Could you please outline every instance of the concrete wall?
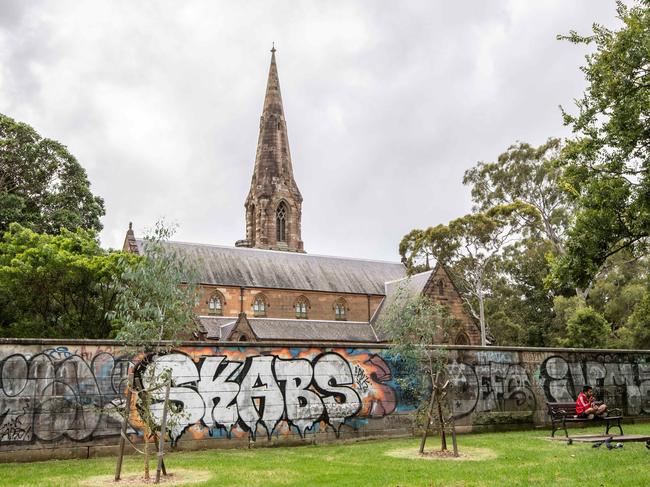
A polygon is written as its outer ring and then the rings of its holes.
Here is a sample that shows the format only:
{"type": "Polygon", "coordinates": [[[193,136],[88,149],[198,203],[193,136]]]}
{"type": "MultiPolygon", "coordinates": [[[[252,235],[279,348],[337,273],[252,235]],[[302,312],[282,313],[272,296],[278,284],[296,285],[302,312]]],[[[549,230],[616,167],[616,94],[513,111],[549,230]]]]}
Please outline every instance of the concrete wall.
{"type": "MultiPolygon", "coordinates": [[[[182,449],[221,447],[326,441],[347,438],[411,434],[409,416],[414,406],[402,395],[396,379],[403,374],[398,363],[391,363],[384,348],[376,346],[349,348],[292,344],[273,344],[251,347],[240,344],[184,343],[170,353],[153,356],[148,367],[171,368],[175,382],[170,398],[183,406],[184,416],[172,431],[171,438],[182,449]]],[[[146,369],[138,357],[129,360],[123,348],[110,341],[54,341],[0,340],[0,460],[4,461],[98,455],[114,450],[119,440],[119,418],[114,408],[123,403],[128,370],[132,366],[142,376],[146,369]]],[[[456,393],[453,404],[459,425],[474,428],[499,428],[529,426],[546,422],[545,401],[573,401],[584,383],[592,384],[610,405],[623,408],[627,416],[650,416],[650,351],[584,351],[537,349],[451,348],[450,372],[456,393]]],[[[135,438],[143,433],[134,406],[129,433],[135,438]]]]}

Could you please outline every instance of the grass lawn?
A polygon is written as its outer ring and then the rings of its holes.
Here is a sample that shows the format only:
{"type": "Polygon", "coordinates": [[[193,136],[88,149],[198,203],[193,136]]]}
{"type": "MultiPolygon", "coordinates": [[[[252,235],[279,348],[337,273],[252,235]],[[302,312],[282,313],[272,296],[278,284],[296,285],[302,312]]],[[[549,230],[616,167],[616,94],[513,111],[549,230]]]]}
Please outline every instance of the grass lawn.
{"type": "MultiPolygon", "coordinates": [[[[477,452],[487,448],[493,452],[492,458],[470,461],[408,459],[389,456],[388,452],[407,449],[417,449],[418,439],[369,441],[331,445],[284,448],[262,448],[250,450],[219,450],[171,453],[165,457],[170,473],[176,468],[211,471],[212,479],[200,485],[239,486],[243,487],[266,486],[315,486],[320,485],[355,486],[506,485],[575,485],[586,482],[591,486],[612,485],[650,485],[650,452],[643,443],[626,443],[623,449],[606,450],[605,445],[595,450],[590,444],[557,442],[544,439],[547,430],[464,435],[459,437],[460,452],[477,452]]],[[[0,484],[16,486],[73,486],[91,476],[114,473],[115,459],[108,457],[99,459],[41,462],[29,464],[0,464],[0,484]]],[[[624,426],[627,434],[650,434],[650,424],[624,426]]],[[[137,471],[141,464],[140,457],[129,456],[124,464],[127,472],[137,471]]],[[[575,434],[600,433],[602,428],[572,430],[575,434]]],[[[429,446],[434,447],[438,442],[434,439],[429,446]]]]}

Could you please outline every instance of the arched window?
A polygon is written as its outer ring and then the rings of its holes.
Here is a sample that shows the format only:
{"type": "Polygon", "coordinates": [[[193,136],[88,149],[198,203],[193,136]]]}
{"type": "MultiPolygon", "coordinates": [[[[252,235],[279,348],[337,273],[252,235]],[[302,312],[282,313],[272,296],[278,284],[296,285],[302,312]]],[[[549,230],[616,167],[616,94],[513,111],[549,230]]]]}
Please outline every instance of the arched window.
{"type": "Polygon", "coordinates": [[[334,308],[335,314],[335,319],[339,321],[343,321],[346,320],[346,303],[344,299],[341,298],[336,301],[334,308]]]}
{"type": "Polygon", "coordinates": [[[286,242],[286,227],[288,211],[285,203],[281,202],[276,211],[276,240],[279,242],[286,242]]]}
{"type": "Polygon", "coordinates": [[[249,340],[247,335],[245,334],[241,334],[239,338],[239,341],[242,342],[247,341],[249,340]]]}
{"type": "Polygon", "coordinates": [[[461,332],[456,336],[455,343],[457,345],[469,345],[470,341],[468,336],[465,332],[461,332]]]}
{"type": "Polygon", "coordinates": [[[254,316],[258,317],[262,317],[266,316],[267,304],[265,297],[262,295],[258,295],[253,302],[253,312],[254,316]]]}
{"type": "Polygon", "coordinates": [[[214,292],[210,297],[208,301],[208,310],[209,314],[219,315],[223,315],[223,306],[225,305],[225,301],[223,297],[220,292],[214,292]]]}
{"type": "Polygon", "coordinates": [[[294,304],[295,313],[297,318],[302,319],[307,319],[308,315],[309,302],[304,296],[300,296],[294,304]]]}

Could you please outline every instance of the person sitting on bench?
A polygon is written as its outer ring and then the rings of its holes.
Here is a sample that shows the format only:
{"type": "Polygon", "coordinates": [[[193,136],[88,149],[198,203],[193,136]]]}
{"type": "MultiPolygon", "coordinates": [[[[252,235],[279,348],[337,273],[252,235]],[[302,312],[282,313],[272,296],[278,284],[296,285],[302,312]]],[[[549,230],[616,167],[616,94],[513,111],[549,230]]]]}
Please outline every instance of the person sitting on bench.
{"type": "Polygon", "coordinates": [[[593,389],[590,385],[585,385],[582,392],[579,395],[576,401],[576,412],[579,418],[584,418],[593,419],[595,415],[604,417],[607,410],[607,405],[600,403],[596,403],[593,393],[593,389]]]}

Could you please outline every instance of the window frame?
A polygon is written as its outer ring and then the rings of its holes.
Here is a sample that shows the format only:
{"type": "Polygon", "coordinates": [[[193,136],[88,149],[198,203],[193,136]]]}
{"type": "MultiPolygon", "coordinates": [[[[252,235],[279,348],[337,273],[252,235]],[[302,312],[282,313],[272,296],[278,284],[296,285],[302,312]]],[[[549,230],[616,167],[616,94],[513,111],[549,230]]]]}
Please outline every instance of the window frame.
{"type": "Polygon", "coordinates": [[[334,311],[335,321],[347,321],[347,304],[344,298],[338,298],[334,304],[334,311]],[[342,310],[342,313],[339,313],[339,309],[342,310]]]}
{"type": "Polygon", "coordinates": [[[304,296],[299,296],[294,302],[293,309],[294,307],[294,312],[296,319],[309,319],[308,316],[309,315],[308,311],[311,307],[308,299],[304,296]]]}
{"type": "Polygon", "coordinates": [[[253,315],[255,317],[266,317],[268,308],[269,307],[268,300],[265,295],[259,294],[254,297],[252,305],[253,315]],[[261,303],[261,309],[257,303],[261,303]],[[258,305],[257,308],[256,310],[256,305],[258,305]]]}
{"type": "Polygon", "coordinates": [[[207,302],[208,308],[208,315],[223,316],[223,313],[226,302],[224,297],[222,293],[216,290],[210,294],[207,302]],[[215,298],[219,303],[219,308],[211,308],[211,304],[215,298]]]}

